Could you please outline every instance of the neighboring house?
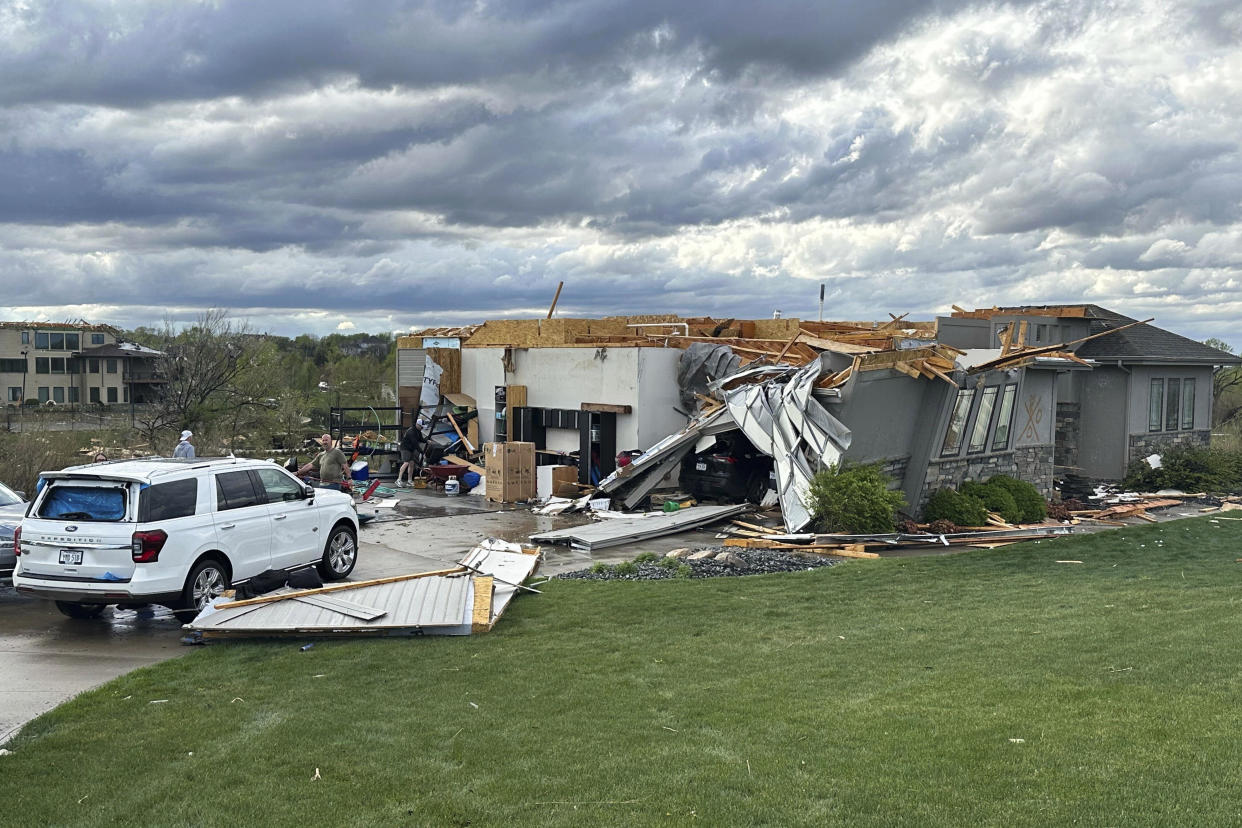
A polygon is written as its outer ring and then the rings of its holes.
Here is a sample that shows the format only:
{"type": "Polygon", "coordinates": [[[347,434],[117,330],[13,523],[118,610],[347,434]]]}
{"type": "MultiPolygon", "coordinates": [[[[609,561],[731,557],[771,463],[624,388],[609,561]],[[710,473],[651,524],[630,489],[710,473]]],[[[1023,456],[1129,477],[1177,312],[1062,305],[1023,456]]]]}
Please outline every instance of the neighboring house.
{"type": "MultiPolygon", "coordinates": [[[[1075,369],[1059,373],[1050,395],[1052,410],[1041,397],[1039,422],[1030,423],[1035,432],[1051,426],[1056,470],[1098,480],[1119,480],[1131,462],[1176,446],[1210,444],[1213,367],[1240,364],[1242,359],[1161,328],[1094,305],[1012,307],[960,312],[938,320],[940,341],[950,345],[974,348],[999,347],[997,336],[1011,325],[1027,324],[1026,345],[1032,349],[1065,342],[1076,357],[1089,363],[1090,370],[1075,369]]],[[[1024,392],[1021,396],[1024,407],[1033,398],[1024,392]]]]}
{"type": "Polygon", "coordinates": [[[154,368],[159,352],[118,339],[116,329],[109,326],[78,323],[0,322],[0,393],[5,404],[15,406],[25,404],[127,404],[132,400],[139,403],[149,400],[161,385],[154,368]]]}

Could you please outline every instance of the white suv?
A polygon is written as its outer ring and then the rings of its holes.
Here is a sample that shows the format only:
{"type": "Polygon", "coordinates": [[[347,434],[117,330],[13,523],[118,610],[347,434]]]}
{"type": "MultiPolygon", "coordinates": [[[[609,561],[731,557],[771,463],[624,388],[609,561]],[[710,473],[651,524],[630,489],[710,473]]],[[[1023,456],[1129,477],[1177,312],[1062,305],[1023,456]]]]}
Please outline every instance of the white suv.
{"type": "Polygon", "coordinates": [[[78,466],[41,474],[41,487],[13,540],[18,561],[12,582],[19,593],[55,600],[62,613],[75,618],[97,617],[106,605],[154,603],[168,606],[186,620],[228,587],[271,569],[294,570],[315,564],[324,580],[345,579],[353,569],[357,558],[357,514],[351,496],[335,490],[311,488],[274,463],[245,459],[192,460],[155,458],[78,466]]]}

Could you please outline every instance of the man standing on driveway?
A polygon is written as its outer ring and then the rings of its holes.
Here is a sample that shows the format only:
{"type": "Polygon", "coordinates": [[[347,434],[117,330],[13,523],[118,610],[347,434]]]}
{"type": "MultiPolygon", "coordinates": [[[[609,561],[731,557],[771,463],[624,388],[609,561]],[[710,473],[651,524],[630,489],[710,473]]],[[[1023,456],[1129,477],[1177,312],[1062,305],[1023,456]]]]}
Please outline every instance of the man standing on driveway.
{"type": "Polygon", "coordinates": [[[196,454],[194,446],[189,442],[191,437],[193,436],[191,430],[184,430],[180,436],[180,440],[173,453],[174,458],[196,459],[196,454]]]}
{"type": "Polygon", "coordinates": [[[320,438],[323,449],[318,455],[298,470],[298,476],[310,474],[318,467],[320,482],[325,487],[335,488],[341,491],[348,491],[342,483],[347,472],[348,461],[343,452],[338,448],[334,447],[330,434],[325,434],[320,438]]]}

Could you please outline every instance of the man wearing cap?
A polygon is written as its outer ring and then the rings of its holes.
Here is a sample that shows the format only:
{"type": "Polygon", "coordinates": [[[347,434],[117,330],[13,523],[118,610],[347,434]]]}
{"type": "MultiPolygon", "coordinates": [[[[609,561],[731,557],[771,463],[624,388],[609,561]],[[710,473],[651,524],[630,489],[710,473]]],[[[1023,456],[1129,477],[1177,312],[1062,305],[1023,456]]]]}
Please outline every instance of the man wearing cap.
{"type": "Polygon", "coordinates": [[[337,489],[343,491],[348,491],[342,484],[347,472],[348,460],[341,450],[333,446],[333,441],[329,433],[321,436],[323,451],[310,461],[302,466],[298,471],[298,476],[304,476],[313,472],[317,465],[319,472],[320,485],[337,489]]]}
{"type": "Polygon", "coordinates": [[[189,441],[192,436],[191,430],[183,430],[180,436],[180,440],[173,453],[173,458],[179,458],[194,459],[196,456],[195,448],[189,441]]]}

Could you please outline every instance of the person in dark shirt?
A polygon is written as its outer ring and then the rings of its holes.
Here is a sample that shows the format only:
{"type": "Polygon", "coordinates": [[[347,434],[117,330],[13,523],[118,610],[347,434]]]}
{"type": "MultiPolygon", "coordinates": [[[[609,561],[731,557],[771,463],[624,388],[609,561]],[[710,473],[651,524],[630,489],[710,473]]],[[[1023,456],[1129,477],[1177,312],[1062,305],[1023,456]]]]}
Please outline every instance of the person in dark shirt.
{"type": "Polygon", "coordinates": [[[400,441],[400,456],[402,465],[400,466],[396,482],[396,487],[412,487],[414,474],[418,465],[419,448],[423,438],[417,422],[404,432],[400,441]]]}

